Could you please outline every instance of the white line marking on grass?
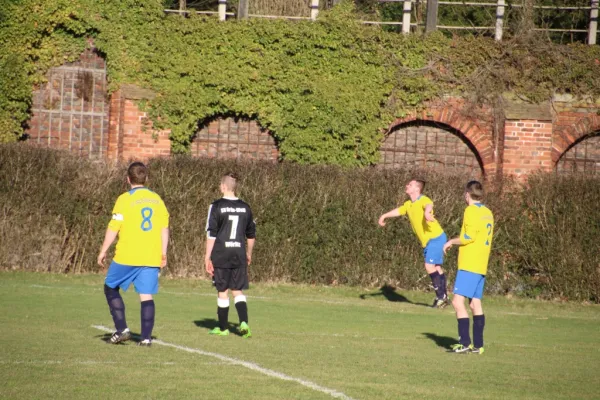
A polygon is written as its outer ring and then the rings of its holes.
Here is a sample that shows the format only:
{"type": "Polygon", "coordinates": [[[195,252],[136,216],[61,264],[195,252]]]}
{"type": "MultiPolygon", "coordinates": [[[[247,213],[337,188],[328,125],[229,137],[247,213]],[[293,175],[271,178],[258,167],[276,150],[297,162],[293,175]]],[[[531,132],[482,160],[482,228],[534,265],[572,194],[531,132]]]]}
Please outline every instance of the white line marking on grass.
{"type": "MultiPolygon", "coordinates": [[[[315,383],[298,378],[295,378],[276,371],[261,367],[259,365],[249,362],[226,356],[220,354],[178,345],[158,340],[153,340],[152,343],[174,348],[190,353],[193,353],[216,358],[230,364],[242,366],[265,375],[287,381],[295,382],[316,391],[333,396],[331,397],[347,400],[353,400],[352,398],[341,392],[321,386],[315,383]]],[[[114,331],[107,327],[100,325],[92,325],[93,328],[106,332],[111,333],[114,331]]]]}
{"type": "Polygon", "coordinates": [[[0,361],[0,364],[62,364],[62,361],[56,360],[18,360],[14,361],[0,361]]]}
{"type": "MultiPolygon", "coordinates": [[[[65,364],[88,365],[137,365],[137,363],[133,361],[107,361],[85,360],[12,360],[0,360],[0,365],[7,364],[41,364],[58,365],[65,364]]],[[[151,365],[176,365],[175,362],[147,361],[146,364],[151,365]]],[[[225,365],[228,363],[222,362],[206,362],[198,364],[205,365],[225,365]]]]}

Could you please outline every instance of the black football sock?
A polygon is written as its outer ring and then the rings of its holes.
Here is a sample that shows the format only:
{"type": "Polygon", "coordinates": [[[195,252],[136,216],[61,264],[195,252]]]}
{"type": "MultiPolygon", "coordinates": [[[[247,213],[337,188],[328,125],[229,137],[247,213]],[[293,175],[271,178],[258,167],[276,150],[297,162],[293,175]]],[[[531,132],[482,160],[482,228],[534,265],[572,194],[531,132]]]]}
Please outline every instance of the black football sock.
{"type": "Polygon", "coordinates": [[[149,339],[150,341],[155,319],[155,304],[153,300],[141,301],[141,340],[149,339]]]}
{"type": "Polygon", "coordinates": [[[429,275],[431,279],[436,295],[437,298],[443,298],[443,293],[442,295],[440,281],[441,281],[439,272],[435,271],[429,275]]]}
{"type": "Polygon", "coordinates": [[[470,321],[468,317],[466,318],[459,318],[457,319],[458,323],[458,328],[459,340],[460,344],[461,344],[466,347],[470,345],[471,344],[471,340],[469,332],[469,329],[470,321]]]}
{"type": "Polygon", "coordinates": [[[218,298],[218,307],[217,311],[219,326],[221,331],[227,330],[228,326],[228,322],[229,306],[230,304],[229,299],[224,299],[218,298]]]}
{"type": "Polygon", "coordinates": [[[443,298],[447,297],[447,281],[445,273],[441,273],[443,274],[440,274],[440,287],[442,295],[443,296],[439,298],[443,298]]]}
{"type": "Polygon", "coordinates": [[[122,332],[127,329],[127,325],[125,317],[125,306],[118,287],[115,289],[111,288],[105,284],[104,287],[104,291],[115,326],[118,333],[122,332]]]}
{"type": "Polygon", "coordinates": [[[235,297],[234,300],[240,323],[244,322],[248,323],[248,314],[246,298],[244,295],[240,295],[235,297]]]}
{"type": "Polygon", "coordinates": [[[484,344],[483,339],[483,334],[485,323],[485,317],[482,313],[482,315],[473,315],[473,343],[474,347],[479,348],[483,347],[484,344]]]}

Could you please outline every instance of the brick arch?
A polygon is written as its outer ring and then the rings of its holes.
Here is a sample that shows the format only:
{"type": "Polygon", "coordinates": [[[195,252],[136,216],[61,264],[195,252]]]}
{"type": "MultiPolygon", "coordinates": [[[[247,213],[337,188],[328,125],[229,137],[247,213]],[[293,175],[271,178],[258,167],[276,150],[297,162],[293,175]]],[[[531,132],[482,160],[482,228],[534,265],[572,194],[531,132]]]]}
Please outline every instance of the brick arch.
{"type": "Polygon", "coordinates": [[[561,116],[554,124],[559,127],[553,132],[552,160],[556,166],[557,164],[563,154],[567,151],[574,145],[582,140],[587,136],[600,131],[600,115],[596,114],[587,114],[587,115],[578,119],[575,123],[568,125],[564,123],[561,123],[561,116]]]}
{"type": "Polygon", "coordinates": [[[581,137],[565,150],[555,164],[555,171],[558,173],[582,173],[588,175],[600,174],[600,130],[581,137]]]}
{"type": "Polygon", "coordinates": [[[438,109],[425,110],[421,115],[413,115],[395,120],[388,129],[386,136],[395,129],[400,126],[409,122],[420,121],[425,121],[443,124],[448,126],[465,137],[476,151],[475,155],[481,162],[482,173],[484,176],[494,172],[495,163],[494,160],[494,152],[492,144],[491,135],[482,130],[477,122],[463,116],[457,111],[449,107],[438,109]]]}
{"type": "Polygon", "coordinates": [[[272,133],[261,127],[257,120],[244,117],[237,117],[226,115],[220,115],[199,122],[197,131],[192,140],[191,151],[192,156],[214,158],[258,160],[277,162],[279,158],[279,152],[278,145],[272,133]]]}

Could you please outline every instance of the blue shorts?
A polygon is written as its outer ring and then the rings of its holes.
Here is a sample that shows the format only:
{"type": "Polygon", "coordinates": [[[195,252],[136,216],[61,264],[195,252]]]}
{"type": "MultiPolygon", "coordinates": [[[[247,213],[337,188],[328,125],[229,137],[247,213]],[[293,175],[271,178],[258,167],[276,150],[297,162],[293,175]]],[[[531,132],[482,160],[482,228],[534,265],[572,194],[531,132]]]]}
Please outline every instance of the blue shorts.
{"type": "Polygon", "coordinates": [[[428,241],[426,246],[423,251],[425,262],[427,264],[443,265],[444,257],[443,246],[447,241],[447,237],[445,233],[442,233],[441,235],[428,241]]]}
{"type": "Polygon", "coordinates": [[[485,282],[485,275],[483,275],[463,270],[458,270],[455,282],[454,289],[453,293],[469,298],[473,298],[482,299],[483,293],[485,282]]]}
{"type": "Polygon", "coordinates": [[[130,266],[119,264],[113,261],[109,267],[105,281],[106,285],[114,289],[119,287],[125,291],[129,288],[130,284],[133,283],[137,293],[142,294],[154,294],[158,293],[158,280],[160,269],[159,267],[144,267],[130,266]]]}

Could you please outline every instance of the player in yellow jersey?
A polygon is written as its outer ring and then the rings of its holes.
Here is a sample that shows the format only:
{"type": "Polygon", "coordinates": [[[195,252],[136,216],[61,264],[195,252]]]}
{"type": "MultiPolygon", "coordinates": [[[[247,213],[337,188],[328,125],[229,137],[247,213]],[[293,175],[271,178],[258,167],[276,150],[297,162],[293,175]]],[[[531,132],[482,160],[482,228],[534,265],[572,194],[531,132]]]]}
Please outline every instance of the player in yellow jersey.
{"type": "Polygon", "coordinates": [[[444,245],[444,253],[454,245],[459,245],[458,268],[455,284],[452,304],[456,312],[458,323],[459,343],[452,347],[455,353],[466,353],[470,352],[480,354],[484,353],[483,332],[485,324],[485,318],[482,307],[482,299],[492,241],[494,226],[493,213],[481,203],[484,193],[482,184],[477,181],[471,181],[466,185],[465,194],[465,200],[468,205],[464,213],[460,236],[450,240],[444,245]],[[464,303],[465,298],[469,298],[469,303],[473,316],[473,344],[469,335],[469,316],[464,303]]]}
{"type": "Polygon", "coordinates": [[[144,186],[147,180],[147,167],[139,162],[134,162],[128,167],[127,180],[131,190],[120,195],[114,206],[111,220],[106,231],[104,241],[97,259],[98,264],[104,268],[107,251],[118,235],[119,239],[116,248],[116,252],[105,278],[104,291],[116,329],[109,342],[117,344],[130,339],[131,335],[126,323],[124,302],[119,292],[119,287],[126,291],[132,282],[141,300],[141,340],[138,344],[142,346],[150,346],[155,316],[155,308],[153,297],[158,291],[159,270],[166,265],[169,233],[169,214],[161,197],[144,186]]]}
{"type": "Polygon", "coordinates": [[[395,208],[380,216],[378,222],[380,226],[385,226],[385,219],[407,215],[413,230],[424,250],[425,268],[431,279],[436,293],[436,297],[433,303],[433,308],[444,308],[448,303],[448,297],[446,291],[446,278],[442,267],[444,256],[443,247],[446,242],[447,237],[440,225],[435,218],[433,214],[433,202],[426,196],[422,194],[425,185],[425,181],[417,179],[413,179],[406,185],[405,190],[410,199],[404,203],[401,207],[395,208]]]}

